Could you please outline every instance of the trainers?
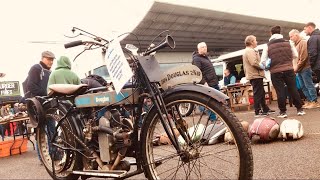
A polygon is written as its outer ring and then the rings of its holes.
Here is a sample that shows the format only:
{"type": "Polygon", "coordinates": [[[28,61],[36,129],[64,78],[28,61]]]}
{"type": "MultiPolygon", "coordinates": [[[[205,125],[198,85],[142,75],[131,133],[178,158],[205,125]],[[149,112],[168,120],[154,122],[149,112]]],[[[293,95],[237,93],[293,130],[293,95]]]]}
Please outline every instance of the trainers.
{"type": "Polygon", "coordinates": [[[259,112],[258,114],[256,113],[254,117],[264,117],[270,115],[266,112],[259,112]]]}
{"type": "Polygon", "coordinates": [[[286,118],[287,116],[286,112],[280,112],[278,116],[277,114],[277,117],[286,118]]]}
{"type": "Polygon", "coordinates": [[[319,102],[315,102],[315,103],[318,109],[320,107],[320,103],[319,102]]]}
{"type": "Polygon", "coordinates": [[[310,109],[317,108],[317,102],[312,101],[314,102],[309,102],[308,105],[303,108],[310,109]]]}
{"type": "Polygon", "coordinates": [[[307,114],[302,110],[298,110],[297,115],[300,116],[307,114]]]}
{"type": "Polygon", "coordinates": [[[310,102],[309,101],[305,101],[303,106],[302,107],[302,108],[306,108],[309,104],[310,102]]]}
{"type": "Polygon", "coordinates": [[[266,112],[269,114],[274,114],[276,111],[270,109],[266,112]]]}

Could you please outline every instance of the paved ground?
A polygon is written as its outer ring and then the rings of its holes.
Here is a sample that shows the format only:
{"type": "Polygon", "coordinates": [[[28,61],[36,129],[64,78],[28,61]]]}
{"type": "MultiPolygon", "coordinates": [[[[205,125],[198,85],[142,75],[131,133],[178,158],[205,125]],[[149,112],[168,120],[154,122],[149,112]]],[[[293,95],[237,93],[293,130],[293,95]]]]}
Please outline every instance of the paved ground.
{"type": "MultiPolygon", "coordinates": [[[[260,144],[252,145],[254,160],[254,179],[320,179],[320,114],[319,109],[306,110],[306,116],[297,116],[296,111],[294,107],[288,107],[288,118],[294,118],[299,120],[303,123],[305,134],[303,138],[297,141],[288,141],[284,142],[279,140],[266,144],[260,144]]],[[[30,142],[28,145],[29,150],[21,155],[15,155],[10,157],[0,158],[0,179],[50,179],[50,178],[43,166],[39,165],[36,155],[36,151],[32,150],[32,146],[30,142]]],[[[254,120],[253,111],[247,111],[243,109],[236,111],[236,114],[239,119],[251,122],[254,120]]],[[[272,102],[271,107],[276,110],[276,102],[272,102]]],[[[284,119],[276,118],[280,124],[284,119]]],[[[134,178],[143,178],[143,176],[137,176],[134,178]]]]}

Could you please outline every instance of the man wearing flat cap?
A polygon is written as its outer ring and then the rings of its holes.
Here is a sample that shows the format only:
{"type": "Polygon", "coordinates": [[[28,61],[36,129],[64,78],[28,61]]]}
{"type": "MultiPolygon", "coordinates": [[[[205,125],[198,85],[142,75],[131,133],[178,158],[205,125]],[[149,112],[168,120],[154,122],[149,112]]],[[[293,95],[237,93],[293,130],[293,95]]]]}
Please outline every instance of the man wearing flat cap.
{"type": "MultiPolygon", "coordinates": [[[[52,52],[48,51],[44,51],[41,55],[41,60],[39,63],[32,66],[29,71],[28,76],[24,82],[21,84],[23,84],[23,88],[25,95],[21,102],[25,103],[25,98],[30,98],[36,96],[47,96],[47,86],[49,77],[51,73],[51,71],[50,70],[53,64],[53,60],[55,59],[55,55],[52,52]]],[[[50,131],[54,131],[54,122],[49,121],[52,122],[48,124],[50,131]]],[[[41,164],[42,164],[38,146],[36,146],[37,153],[41,164]]]]}
{"type": "Polygon", "coordinates": [[[51,69],[55,56],[52,52],[48,51],[44,51],[41,55],[41,60],[39,63],[32,66],[29,71],[28,76],[24,84],[25,98],[28,98],[36,96],[46,96],[47,94],[47,85],[50,73],[51,73],[50,69],[51,69]]]}

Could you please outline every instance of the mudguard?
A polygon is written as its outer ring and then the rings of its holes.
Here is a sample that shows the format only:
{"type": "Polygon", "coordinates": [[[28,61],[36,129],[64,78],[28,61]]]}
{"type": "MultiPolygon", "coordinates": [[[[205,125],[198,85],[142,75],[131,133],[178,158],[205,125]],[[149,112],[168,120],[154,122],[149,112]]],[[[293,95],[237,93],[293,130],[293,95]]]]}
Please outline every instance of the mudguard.
{"type": "MultiPolygon", "coordinates": [[[[69,114],[69,119],[71,124],[72,123],[76,131],[76,135],[81,138],[83,138],[82,129],[81,120],[77,119],[80,118],[76,115],[74,116],[71,114],[69,114]]],[[[65,110],[68,110],[72,105],[71,103],[66,100],[65,101],[61,101],[57,102],[57,99],[53,98],[50,98],[50,99],[43,103],[43,107],[46,104],[50,103],[51,105],[64,106],[65,110]]]]}
{"type": "Polygon", "coordinates": [[[43,108],[41,104],[41,101],[35,97],[31,98],[28,98],[26,101],[27,110],[29,117],[31,125],[33,128],[37,128],[38,126],[42,124],[45,119],[45,116],[43,108]]]}
{"type": "Polygon", "coordinates": [[[175,93],[186,91],[190,91],[200,93],[206,95],[208,95],[219,102],[226,103],[228,99],[229,101],[229,97],[221,92],[213,88],[198,84],[188,83],[190,84],[183,84],[177,85],[172,88],[170,88],[165,91],[164,91],[163,95],[164,99],[165,97],[175,93]]]}

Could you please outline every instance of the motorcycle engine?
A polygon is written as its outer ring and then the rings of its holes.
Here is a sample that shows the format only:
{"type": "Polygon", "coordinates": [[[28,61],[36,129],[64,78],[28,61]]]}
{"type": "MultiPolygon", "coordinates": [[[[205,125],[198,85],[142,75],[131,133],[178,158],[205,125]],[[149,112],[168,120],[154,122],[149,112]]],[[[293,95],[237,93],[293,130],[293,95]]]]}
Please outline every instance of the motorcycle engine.
{"type": "MultiPolygon", "coordinates": [[[[99,134],[98,132],[98,137],[100,153],[100,157],[103,162],[113,162],[116,158],[121,147],[123,147],[123,141],[119,140],[116,140],[113,136],[106,133],[100,132],[99,134]]],[[[112,128],[114,132],[118,131],[122,131],[122,132],[126,131],[131,130],[133,129],[133,125],[130,119],[122,117],[120,113],[117,109],[111,109],[113,110],[106,111],[103,116],[99,119],[99,126],[104,126],[110,128],[112,128]]]]}

